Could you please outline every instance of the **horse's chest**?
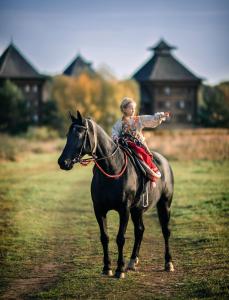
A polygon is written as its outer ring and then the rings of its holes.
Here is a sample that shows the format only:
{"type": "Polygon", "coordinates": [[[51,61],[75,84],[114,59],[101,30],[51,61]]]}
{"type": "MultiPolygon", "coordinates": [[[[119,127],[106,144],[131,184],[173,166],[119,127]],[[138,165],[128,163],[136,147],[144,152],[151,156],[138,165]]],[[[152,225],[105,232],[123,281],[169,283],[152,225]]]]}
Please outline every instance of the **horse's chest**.
{"type": "Polygon", "coordinates": [[[99,182],[92,184],[92,198],[94,203],[98,203],[98,202],[105,207],[109,208],[110,209],[115,209],[121,205],[123,203],[129,200],[134,199],[135,193],[135,189],[127,185],[124,186],[122,183],[117,180],[113,180],[111,181],[103,182],[103,184],[100,184],[99,182]]]}

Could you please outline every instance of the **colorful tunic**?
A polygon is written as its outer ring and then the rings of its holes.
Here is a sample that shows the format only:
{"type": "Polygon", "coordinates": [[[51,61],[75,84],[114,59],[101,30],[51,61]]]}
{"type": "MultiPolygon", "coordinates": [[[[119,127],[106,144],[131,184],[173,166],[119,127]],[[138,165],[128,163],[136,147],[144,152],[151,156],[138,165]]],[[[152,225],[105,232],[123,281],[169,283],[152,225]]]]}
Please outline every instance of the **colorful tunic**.
{"type": "Polygon", "coordinates": [[[142,133],[142,129],[147,128],[154,128],[160,125],[165,119],[164,112],[160,112],[153,115],[144,115],[129,117],[128,120],[121,119],[117,121],[114,125],[112,129],[112,136],[113,140],[115,140],[122,136],[124,133],[128,133],[135,137],[137,139],[144,145],[147,147],[146,142],[145,144],[145,139],[142,133]]]}
{"type": "MultiPolygon", "coordinates": [[[[152,162],[153,157],[145,142],[145,139],[142,133],[142,128],[154,128],[161,124],[166,118],[164,112],[160,112],[153,115],[145,115],[129,117],[128,119],[122,119],[117,121],[114,125],[112,129],[112,137],[114,141],[126,134],[129,134],[138,140],[143,146],[138,145],[132,141],[128,139],[128,144],[139,156],[155,173],[159,171],[156,165],[152,162]]],[[[155,181],[156,179],[153,175],[150,179],[151,181],[155,181]]]]}

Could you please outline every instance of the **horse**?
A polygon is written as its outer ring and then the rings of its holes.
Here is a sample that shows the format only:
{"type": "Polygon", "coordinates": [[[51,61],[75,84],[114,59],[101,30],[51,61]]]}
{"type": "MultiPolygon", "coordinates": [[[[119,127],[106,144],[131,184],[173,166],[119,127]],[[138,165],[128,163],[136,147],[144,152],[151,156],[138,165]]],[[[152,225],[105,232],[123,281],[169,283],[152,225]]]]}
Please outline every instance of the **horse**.
{"type": "Polygon", "coordinates": [[[172,170],[166,158],[157,152],[153,152],[154,158],[162,175],[158,181],[156,187],[151,186],[148,195],[148,206],[139,205],[139,198],[138,193],[142,176],[141,172],[134,166],[130,158],[111,138],[96,122],[89,118],[82,117],[78,110],[76,118],[70,112],[71,124],[68,131],[66,144],[58,160],[59,167],[64,170],[71,170],[75,164],[80,162],[85,164],[92,160],[94,161],[93,176],[91,184],[91,195],[95,214],[100,230],[100,238],[103,249],[103,264],[102,275],[113,276],[109,251],[109,238],[107,230],[107,213],[111,210],[117,211],[119,215],[119,228],[116,240],[118,251],[117,267],[114,276],[117,278],[124,278],[126,271],[135,270],[139,260],[139,253],[144,231],[143,214],[151,207],[156,206],[165,244],[165,271],[172,272],[174,268],[170,251],[169,243],[170,233],[169,223],[170,219],[170,211],[173,194],[174,184],[174,179],[172,170]],[[125,241],[125,235],[130,214],[134,225],[134,243],[131,257],[126,269],[123,252],[125,241]],[[86,154],[93,158],[83,159],[86,154]]]}

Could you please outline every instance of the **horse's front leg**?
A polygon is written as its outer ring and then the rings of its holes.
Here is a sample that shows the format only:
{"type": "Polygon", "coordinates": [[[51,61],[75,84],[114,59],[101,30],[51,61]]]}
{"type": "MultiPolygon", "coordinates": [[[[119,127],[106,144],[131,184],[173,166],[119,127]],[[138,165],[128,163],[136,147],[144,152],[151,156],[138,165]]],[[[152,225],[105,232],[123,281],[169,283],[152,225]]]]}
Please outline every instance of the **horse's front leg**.
{"type": "Polygon", "coordinates": [[[111,261],[109,255],[109,251],[108,247],[109,241],[109,237],[107,231],[107,224],[106,213],[102,213],[98,211],[97,212],[95,208],[95,212],[96,218],[100,228],[100,237],[103,248],[104,257],[103,259],[104,265],[102,273],[104,275],[112,276],[111,263],[111,261]]]}
{"type": "Polygon", "coordinates": [[[138,256],[139,258],[139,253],[142,240],[144,232],[143,215],[143,210],[136,207],[135,207],[131,209],[131,216],[134,226],[134,230],[135,240],[133,249],[132,253],[131,258],[128,265],[127,270],[136,270],[136,267],[139,261],[138,256]]]}
{"type": "Polygon", "coordinates": [[[128,223],[129,217],[129,208],[126,207],[122,209],[119,212],[120,221],[118,234],[116,240],[118,247],[118,255],[117,268],[115,273],[115,277],[119,278],[123,278],[125,277],[124,273],[125,269],[125,263],[123,253],[123,249],[125,242],[125,235],[128,223]]]}

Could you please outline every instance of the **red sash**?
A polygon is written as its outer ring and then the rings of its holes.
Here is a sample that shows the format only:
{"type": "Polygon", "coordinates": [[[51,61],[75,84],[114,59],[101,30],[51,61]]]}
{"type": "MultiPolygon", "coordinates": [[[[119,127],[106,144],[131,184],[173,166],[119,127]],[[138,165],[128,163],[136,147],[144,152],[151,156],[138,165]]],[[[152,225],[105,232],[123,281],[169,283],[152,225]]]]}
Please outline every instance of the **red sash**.
{"type": "Polygon", "coordinates": [[[158,170],[157,166],[153,163],[152,158],[153,160],[153,156],[148,153],[143,147],[137,146],[134,142],[130,141],[127,141],[128,144],[130,148],[134,149],[134,150],[145,163],[155,172],[159,171],[158,170]]]}

